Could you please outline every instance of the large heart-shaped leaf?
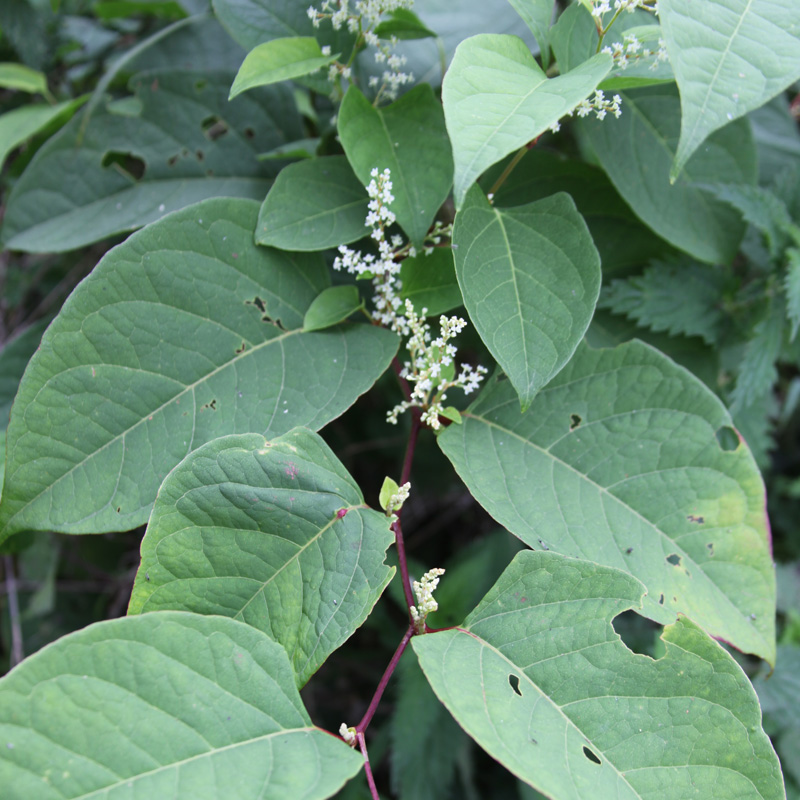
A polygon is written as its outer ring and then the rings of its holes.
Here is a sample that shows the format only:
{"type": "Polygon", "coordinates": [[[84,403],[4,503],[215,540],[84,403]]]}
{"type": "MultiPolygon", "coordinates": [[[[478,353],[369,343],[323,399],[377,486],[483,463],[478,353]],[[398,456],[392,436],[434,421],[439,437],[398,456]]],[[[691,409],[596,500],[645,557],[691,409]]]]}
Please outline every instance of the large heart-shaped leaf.
{"type": "Polygon", "coordinates": [[[161,800],[214,800],[234,794],[237,800],[321,800],[331,796],[362,767],[363,758],[334,737],[313,726],[299,696],[285,651],[260,631],[232,619],[166,612],[99,623],[67,636],[34,655],[0,681],[3,702],[0,706],[0,778],[6,800],[84,800],[91,797],[149,797],[161,800]]]}
{"type": "Polygon", "coordinates": [[[368,232],[365,223],[368,201],[366,190],[356,177],[344,155],[306,160],[287,166],[282,170],[262,205],[255,233],[256,243],[293,251],[317,251],[352,242],[365,236],[368,232]]]}
{"type": "Polygon", "coordinates": [[[5,536],[22,529],[47,529],[78,533],[129,529],[145,521],[164,476],[191,451],[219,435],[251,431],[277,436],[300,424],[318,429],[349,407],[387,367],[400,341],[394,333],[369,325],[351,325],[312,333],[302,332],[304,312],[330,279],[321,256],[286,253],[256,246],[251,238],[259,205],[253,201],[221,199],[200,203],[153,224],[110,252],[72,295],[48,330],[22,381],[9,426],[6,482],[0,512],[5,536]]]}
{"type": "Polygon", "coordinates": [[[491,206],[477,185],[469,193],[455,220],[453,239],[457,277],[470,318],[484,342],[507,374],[518,393],[523,410],[529,406],[537,392],[552,379],[570,358],[590,323],[600,288],[600,260],[585,223],[570,197],[563,193],[520,207],[500,209],[491,206]]]}
{"type": "Polygon", "coordinates": [[[691,156],[712,132],[761,106],[800,78],[800,5],[794,0],[672,0],[665,0],[659,6],[659,17],[671,64],[680,90],[682,118],[680,138],[670,175],[674,178],[678,176],[691,156]]]}
{"type": "Polygon", "coordinates": [[[621,571],[548,553],[526,551],[517,556],[486,597],[461,627],[414,638],[411,643],[436,694],[475,740],[513,773],[555,800],[599,798],[687,800],[696,797],[742,797],[781,800],[784,796],[779,762],[764,731],[756,694],[736,661],[689,620],[682,618],[663,632],[666,654],[658,660],[629,652],[610,624],[618,613],[637,606],[645,587],[621,571]]]}
{"type": "Polygon", "coordinates": [[[669,175],[678,138],[680,123],[679,99],[674,86],[659,86],[622,93],[623,111],[621,118],[587,119],[580,121],[592,148],[617,189],[639,218],[661,237],[700,260],[711,263],[730,262],[736,254],[744,229],[740,215],[704,189],[705,184],[720,182],[754,184],[757,173],[755,147],[748,123],[744,119],[717,132],[689,162],[677,182],[671,185],[669,175]]]}
{"type": "Polygon", "coordinates": [[[170,609],[229,616],[258,628],[283,645],[293,666],[298,686],[303,686],[324,661],[363,623],[395,571],[384,564],[385,550],[394,541],[387,516],[366,507],[360,489],[318,434],[299,428],[270,441],[257,434],[220,437],[192,453],[167,476],[159,492],[142,545],[142,559],[131,598],[129,614],[170,609]]]}
{"type": "Polygon", "coordinates": [[[730,416],[719,399],[696,378],[657,351],[638,341],[609,350],[593,350],[582,344],[571,361],[536,398],[527,413],[520,414],[516,395],[509,381],[494,381],[463,415],[463,425],[449,427],[437,440],[475,497],[500,522],[529,545],[627,570],[648,587],[643,612],[660,623],[670,623],[679,612],[691,617],[713,636],[724,638],[738,648],[774,662],[775,579],[770,550],[763,481],[749,451],[743,441],[733,450],[723,449],[716,435],[732,434],[730,416]]]}
{"type": "Polygon", "coordinates": [[[565,75],[549,80],[537,64],[526,44],[518,37],[496,34],[482,34],[466,40],[459,45],[443,83],[443,100],[446,123],[452,144],[455,165],[454,194],[456,207],[460,208],[470,187],[485,169],[546,131],[593,91],[612,68],[612,58],[605,54],[599,54],[565,75]]]}
{"type": "Polygon", "coordinates": [[[429,85],[421,85],[413,89],[388,107],[376,109],[354,85],[350,87],[341,105],[338,115],[339,136],[353,170],[364,186],[370,182],[372,168],[390,169],[395,199],[392,208],[398,223],[417,247],[421,247],[423,239],[437,212],[449,193],[453,176],[452,155],[441,106],[429,85]]]}
{"type": "Polygon", "coordinates": [[[256,155],[302,135],[300,120],[290,91],[285,87],[262,89],[227,103],[230,76],[173,72],[136,77],[132,83],[139,104],[119,110],[96,110],[84,135],[81,129],[82,117],[75,118],[39,151],[10,195],[2,230],[3,241],[7,248],[37,252],[56,252],[74,249],[121,232],[131,231],[196,201],[219,196],[262,199],[277,168],[273,162],[257,162],[256,155]]]}

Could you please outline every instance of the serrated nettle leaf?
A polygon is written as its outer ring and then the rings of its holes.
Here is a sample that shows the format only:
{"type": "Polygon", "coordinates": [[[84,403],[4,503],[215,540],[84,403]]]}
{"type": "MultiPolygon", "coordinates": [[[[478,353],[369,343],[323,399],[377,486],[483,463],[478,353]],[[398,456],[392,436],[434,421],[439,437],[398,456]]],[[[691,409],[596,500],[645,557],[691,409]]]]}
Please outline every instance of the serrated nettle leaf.
{"type": "Polygon", "coordinates": [[[308,160],[287,166],[280,173],[261,207],[255,233],[255,241],[259,244],[295,251],[317,251],[352,242],[367,235],[366,221],[368,198],[365,188],[354,174],[345,156],[333,156],[308,160]]]}
{"type": "Polygon", "coordinates": [[[724,318],[722,310],[724,290],[730,279],[726,272],[684,258],[676,262],[654,262],[642,274],[623,280],[615,280],[603,289],[598,304],[598,308],[607,308],[657,332],[666,331],[672,335],[699,336],[711,345],[717,341],[724,318]]]}
{"type": "Polygon", "coordinates": [[[321,330],[332,326],[344,321],[356,311],[363,308],[364,304],[359,294],[357,287],[353,285],[341,285],[327,288],[313,300],[305,314],[303,327],[305,331],[321,330]]]}
{"type": "Polygon", "coordinates": [[[716,0],[697,3],[692,0],[664,0],[659,6],[659,15],[669,56],[680,91],[682,119],[680,137],[670,175],[674,179],[681,173],[692,155],[711,133],[762,105],[800,78],[800,6],[793,0],[716,0]]]}
{"type": "Polygon", "coordinates": [[[800,322],[800,249],[790,248],[786,253],[787,267],[784,285],[786,296],[786,305],[787,315],[791,325],[790,340],[795,339],[800,322]]]}
{"type": "Polygon", "coordinates": [[[732,393],[733,407],[737,409],[748,407],[770,391],[778,377],[777,364],[783,342],[786,311],[782,296],[771,299],[764,310],[764,315],[755,326],[751,337],[748,341],[738,368],[735,386],[732,393]]]}
{"type": "MultiPolygon", "coordinates": [[[[551,151],[534,148],[525,154],[495,194],[493,204],[498,207],[517,206],[548,197],[558,192],[566,192],[571,196],[588,227],[601,259],[603,274],[607,277],[614,272],[637,267],[672,250],[666,243],[641,223],[617,192],[604,172],[599,168],[577,160],[564,158],[551,151]]],[[[486,190],[493,185],[506,165],[505,161],[486,171],[480,185],[486,190]]]]}
{"type": "Polygon", "coordinates": [[[524,21],[534,35],[539,46],[543,69],[547,69],[550,60],[549,31],[554,12],[555,0],[508,0],[524,21]]]}
{"type": "Polygon", "coordinates": [[[424,254],[404,260],[401,267],[400,276],[402,287],[400,295],[402,300],[409,299],[421,313],[423,308],[427,308],[427,314],[434,317],[447,312],[463,304],[463,300],[456,276],[453,252],[449,247],[436,248],[429,256],[424,254]]]}
{"type": "Polygon", "coordinates": [[[472,37],[460,44],[443,83],[443,101],[446,123],[452,144],[455,167],[454,194],[456,207],[460,208],[470,187],[484,170],[546,131],[593,91],[607,75],[613,63],[610,56],[599,54],[570,72],[548,80],[524,42],[515,36],[484,34],[472,37]]]}
{"type": "Polygon", "coordinates": [[[451,426],[438,437],[438,443],[477,500],[504,526],[531,547],[551,550],[626,570],[647,586],[643,614],[663,624],[684,613],[710,633],[743,650],[774,662],[775,581],[770,550],[763,481],[746,445],[724,450],[716,435],[733,434],[730,417],[720,400],[695,377],[649,346],[635,341],[610,350],[592,350],[582,343],[570,363],[538,394],[528,412],[520,415],[517,395],[507,379],[491,382],[463,415],[463,425],[451,426]]]}
{"type": "Polygon", "coordinates": [[[131,597],[128,614],[173,610],[229,616],[254,626],[282,644],[288,654],[299,686],[303,686],[333,651],[343,644],[364,621],[395,572],[384,564],[385,550],[395,540],[387,516],[366,507],[357,485],[319,435],[300,427],[270,441],[257,434],[220,437],[193,452],[168,475],[160,489],[142,544],[142,558],[131,597]]]}
{"type": "Polygon", "coordinates": [[[390,169],[395,200],[391,205],[397,221],[417,248],[421,248],[423,239],[440,207],[449,194],[453,176],[453,161],[441,106],[429,85],[423,84],[412,89],[391,105],[380,109],[373,107],[356,86],[351,86],[342,102],[337,119],[340,140],[354,172],[363,185],[370,184],[372,168],[390,169]]]}
{"type": "Polygon", "coordinates": [[[503,209],[492,207],[478,186],[471,189],[456,217],[453,234],[456,271],[467,311],[483,341],[506,373],[517,392],[523,409],[528,407],[538,391],[550,381],[569,360],[589,325],[600,289],[600,260],[585,223],[570,197],[564,193],[524,206],[503,209]]]}
{"type": "Polygon", "coordinates": [[[622,116],[618,119],[608,117],[601,121],[591,118],[581,119],[581,130],[615,187],[640,219],[666,241],[702,261],[712,263],[729,263],[737,252],[744,230],[740,215],[727,204],[713,198],[704,188],[706,184],[723,180],[728,183],[754,184],[756,179],[755,147],[747,120],[740,120],[715,133],[689,162],[676,183],[670,185],[669,174],[679,130],[679,99],[674,86],[659,86],[622,93],[622,116]]]}
{"type": "Polygon", "coordinates": [[[234,620],[172,612],[102,622],[66,636],[28,659],[0,682],[4,700],[0,714],[0,775],[7,800],[56,800],[120,796],[213,800],[229,794],[234,786],[237,800],[261,800],[284,797],[320,800],[329,797],[362,768],[363,758],[342,742],[313,725],[297,691],[291,666],[282,647],[254,628],[234,620]]]}
{"type": "Polygon", "coordinates": [[[611,624],[616,615],[640,604],[645,587],[622,571],[549,553],[527,551],[517,555],[495,586],[459,628],[416,637],[411,642],[432,688],[466,731],[490,754],[520,778],[555,800],[595,797],[633,798],[746,797],[782,800],[784,793],[778,760],[764,731],[756,694],[737,662],[693,623],[683,617],[663,631],[666,655],[657,660],[628,651],[611,624]]]}
{"type": "Polygon", "coordinates": [[[257,247],[252,238],[259,204],[246,200],[220,199],[200,203],[153,224],[110,252],[71,296],[47,332],[24,376],[10,418],[6,482],[0,512],[4,537],[26,528],[82,533],[130,529],[145,522],[161,481],[190,451],[224,434],[251,432],[277,436],[300,424],[317,430],[348,408],[388,366],[400,342],[394,333],[369,325],[350,325],[323,332],[303,332],[305,310],[331,280],[321,257],[257,247]]]}
{"type": "Polygon", "coordinates": [[[206,198],[220,196],[262,198],[279,167],[256,159],[257,154],[301,135],[300,119],[287,87],[272,87],[248,94],[229,104],[226,98],[231,76],[211,73],[170,72],[135,77],[131,83],[142,106],[141,115],[116,114],[107,109],[96,109],[84,136],[81,131],[82,117],[75,118],[41,148],[11,192],[2,228],[3,241],[7,248],[37,252],[62,252],[123,232],[134,230],[170,212],[206,198]]]}
{"type": "Polygon", "coordinates": [[[259,45],[250,51],[242,64],[230,89],[229,100],[241,93],[252,88],[303,76],[321,69],[336,60],[340,54],[324,55],[316,39],[312,37],[288,37],[270,41],[259,45]]]}

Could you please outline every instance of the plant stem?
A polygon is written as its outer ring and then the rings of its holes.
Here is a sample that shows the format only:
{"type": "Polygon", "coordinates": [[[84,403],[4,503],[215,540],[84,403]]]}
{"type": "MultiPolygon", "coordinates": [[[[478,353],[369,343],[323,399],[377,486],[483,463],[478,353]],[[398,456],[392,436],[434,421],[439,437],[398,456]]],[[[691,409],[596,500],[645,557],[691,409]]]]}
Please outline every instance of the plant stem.
{"type": "Polygon", "coordinates": [[[377,789],[371,767],[368,754],[364,734],[358,731],[357,736],[359,746],[365,761],[364,767],[367,780],[371,795],[374,800],[380,800],[380,796],[377,789]]]}
{"type": "Polygon", "coordinates": [[[495,194],[497,191],[503,184],[528,150],[530,146],[527,144],[520,148],[490,189],[488,193],[489,197],[495,194]]]}
{"type": "Polygon", "coordinates": [[[4,555],[4,567],[6,578],[6,589],[8,598],[12,645],[10,657],[10,666],[12,667],[20,663],[24,659],[23,644],[19,606],[13,560],[12,555],[4,555]]]}
{"type": "Polygon", "coordinates": [[[384,691],[402,655],[415,631],[415,627],[411,624],[407,630],[391,659],[378,685],[368,708],[361,720],[356,727],[357,734],[361,736],[369,725],[379,704],[384,691]]]}

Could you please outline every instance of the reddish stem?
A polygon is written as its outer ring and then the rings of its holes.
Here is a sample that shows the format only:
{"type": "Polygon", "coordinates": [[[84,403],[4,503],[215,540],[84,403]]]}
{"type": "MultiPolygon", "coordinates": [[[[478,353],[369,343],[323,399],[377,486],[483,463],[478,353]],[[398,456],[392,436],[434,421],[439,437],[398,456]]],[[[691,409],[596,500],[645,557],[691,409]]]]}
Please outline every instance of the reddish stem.
{"type": "Polygon", "coordinates": [[[356,734],[361,751],[365,761],[364,767],[367,780],[371,795],[374,800],[380,800],[380,798],[375,782],[370,763],[364,735],[361,731],[356,734]]]}
{"type": "Polygon", "coordinates": [[[379,704],[383,693],[393,673],[415,630],[414,626],[410,625],[390,661],[378,685],[368,708],[361,720],[356,727],[357,734],[362,738],[364,732],[370,723],[379,704]]]}

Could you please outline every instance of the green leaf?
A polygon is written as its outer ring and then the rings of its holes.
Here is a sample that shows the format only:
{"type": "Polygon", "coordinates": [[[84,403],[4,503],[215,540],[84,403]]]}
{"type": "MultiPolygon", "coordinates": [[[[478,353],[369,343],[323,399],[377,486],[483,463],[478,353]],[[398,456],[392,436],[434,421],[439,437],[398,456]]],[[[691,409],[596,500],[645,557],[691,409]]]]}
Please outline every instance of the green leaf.
{"type": "Polygon", "coordinates": [[[732,394],[733,406],[739,408],[745,408],[769,392],[778,378],[777,363],[781,350],[785,317],[784,303],[777,299],[772,299],[765,311],[765,315],[756,325],[746,347],[740,363],[735,386],[732,394]]]}
{"type": "Polygon", "coordinates": [[[464,414],[462,426],[451,426],[438,437],[438,443],[477,500],[505,527],[529,545],[624,569],[646,584],[645,615],[665,624],[684,613],[713,635],[773,663],[775,582],[769,543],[763,481],[745,445],[730,451],[721,448],[716,433],[732,433],[730,416],[719,399],[696,378],[651,347],[635,341],[610,350],[592,350],[582,344],[570,362],[521,415],[510,381],[492,382],[464,414]]]}
{"type": "Polygon", "coordinates": [[[555,0],[508,0],[524,21],[534,35],[539,46],[543,69],[548,69],[550,58],[549,31],[554,11],[555,0]]]}
{"type": "MultiPolygon", "coordinates": [[[[558,192],[566,192],[571,196],[588,227],[601,259],[603,273],[607,278],[612,272],[636,268],[669,250],[667,244],[638,220],[601,169],[577,160],[565,158],[551,151],[534,148],[527,152],[495,194],[493,205],[502,207],[521,205],[550,196],[558,192]]],[[[500,175],[505,161],[486,171],[481,183],[484,188],[490,187],[500,175]]]]}
{"type": "Polygon", "coordinates": [[[163,18],[178,19],[186,17],[187,13],[179,3],[168,0],[102,0],[93,7],[93,13],[100,19],[111,19],[124,18],[144,14],[151,14],[163,18]]]}
{"type": "Polygon", "coordinates": [[[47,81],[46,77],[43,73],[18,63],[5,62],[0,64],[0,87],[13,90],[18,90],[33,94],[37,93],[48,94],[47,81]]]}
{"type": "Polygon", "coordinates": [[[36,134],[43,131],[52,125],[58,125],[68,120],[85,101],[88,97],[82,97],[54,105],[41,105],[37,104],[22,106],[4,114],[0,115],[0,168],[4,163],[7,157],[13,150],[36,134]]]}
{"type": "Polygon", "coordinates": [[[353,285],[341,285],[327,288],[316,297],[307,310],[304,318],[303,329],[307,331],[321,330],[332,326],[344,321],[354,312],[362,308],[364,304],[360,297],[357,287],[353,285]]]}
{"type": "Polygon", "coordinates": [[[31,357],[36,351],[49,320],[43,320],[35,323],[7,342],[0,351],[0,429],[4,430],[7,426],[11,407],[19,385],[20,380],[31,357]]]}
{"type": "Polygon", "coordinates": [[[611,56],[599,54],[569,73],[548,80],[523,41],[514,36],[483,34],[470,38],[459,45],[443,83],[443,100],[446,123],[452,144],[455,166],[455,205],[460,208],[470,187],[485,169],[546,131],[593,91],[611,69],[611,56]]]}
{"type": "Polygon", "coordinates": [[[399,485],[392,479],[387,476],[384,479],[379,496],[379,503],[382,509],[386,510],[390,501],[399,491],[399,485]]]}
{"type": "Polygon", "coordinates": [[[525,206],[503,209],[491,207],[481,189],[473,187],[456,217],[453,234],[457,275],[469,316],[485,344],[508,376],[517,392],[523,409],[529,407],[537,392],[559,372],[571,357],[589,325],[600,289],[600,261],[585,223],[568,195],[561,193],[525,206]]]}
{"type": "Polygon", "coordinates": [[[263,203],[259,214],[255,237],[256,243],[293,251],[317,251],[352,242],[366,235],[365,219],[367,214],[368,197],[364,187],[355,176],[344,155],[302,161],[288,166],[281,171],[263,203]]]}
{"type": "Polygon", "coordinates": [[[340,53],[324,56],[316,39],[312,37],[289,37],[274,40],[260,44],[250,51],[242,64],[230,90],[229,100],[249,89],[303,76],[316,71],[335,61],[340,53]]]}
{"type": "Polygon", "coordinates": [[[793,0],[719,0],[698,3],[691,0],[665,0],[659,7],[659,16],[668,53],[681,95],[681,133],[670,175],[673,180],[681,173],[692,155],[710,134],[762,105],[800,78],[800,6],[793,0]]]}
{"type": "Polygon", "coordinates": [[[142,559],[133,589],[128,614],[174,610],[233,617],[266,633],[286,649],[299,687],[304,685],[333,651],[342,645],[364,621],[395,572],[384,564],[385,550],[395,540],[386,515],[367,508],[359,488],[318,434],[299,428],[269,441],[256,433],[221,437],[194,451],[168,475],[161,487],[141,546],[142,559]]]}
{"type": "Polygon", "coordinates": [[[224,618],[167,612],[98,623],[69,635],[29,658],[0,682],[4,700],[0,714],[0,731],[4,744],[0,757],[0,775],[8,800],[54,800],[122,796],[215,800],[235,787],[236,800],[263,800],[281,797],[314,800],[330,797],[363,766],[363,758],[336,738],[313,726],[295,686],[292,671],[284,649],[250,626],[224,618]]]}
{"type": "Polygon", "coordinates": [[[791,324],[790,340],[794,340],[800,325],[800,250],[796,248],[791,248],[786,252],[787,268],[784,286],[786,294],[786,303],[787,315],[791,324]]]}
{"type": "MultiPolygon", "coordinates": [[[[575,68],[589,59],[597,52],[598,34],[594,19],[588,9],[579,3],[574,3],[563,12],[550,32],[551,43],[560,69],[564,72],[575,68]]],[[[635,54],[625,60],[619,59],[615,62],[610,74],[600,85],[599,89],[613,91],[674,81],[674,76],[668,62],[660,62],[652,56],[645,57],[635,54]]],[[[618,18],[611,30],[604,38],[604,47],[612,47],[617,43],[624,44],[625,35],[635,35],[642,45],[650,51],[659,51],[660,27],[652,24],[653,16],[644,10],[637,9],[618,18]]]]}
{"type": "Polygon", "coordinates": [[[666,654],[658,660],[629,652],[610,623],[617,614],[639,605],[645,587],[622,571],[549,553],[527,551],[519,554],[487,596],[460,628],[414,637],[411,644],[434,691],[464,729],[492,756],[523,780],[555,800],[586,797],[621,798],[753,797],[780,800],[784,797],[779,763],[762,726],[755,691],[736,662],[692,622],[683,617],[663,631],[666,654]]]}
{"type": "Polygon", "coordinates": [[[780,179],[786,174],[788,166],[794,165],[794,169],[800,168],[800,131],[790,111],[788,98],[780,94],[770,102],[748,115],[757,148],[759,172],[759,184],[768,185],[780,179]]]}
{"type": "Polygon", "coordinates": [[[395,38],[399,40],[409,40],[429,38],[435,38],[436,34],[424,25],[417,15],[408,9],[400,7],[391,11],[388,19],[381,22],[375,27],[374,32],[379,38],[388,39],[395,38]]]}
{"type": "Polygon", "coordinates": [[[744,229],[739,215],[726,204],[713,198],[704,188],[705,184],[723,180],[730,183],[755,183],[756,175],[755,149],[748,123],[743,120],[727,127],[711,137],[704,148],[693,157],[676,183],[670,185],[669,174],[679,127],[679,99],[673,86],[660,86],[623,93],[622,117],[602,120],[586,119],[581,121],[581,128],[604,169],[619,192],[639,218],[662,238],[701,261],[713,263],[729,263],[736,254],[744,229]]]}
{"type": "Polygon", "coordinates": [[[275,437],[299,425],[319,429],[346,410],[388,366],[400,342],[394,333],[368,325],[350,325],[323,332],[303,332],[305,310],[331,279],[321,257],[256,247],[252,239],[258,206],[251,201],[220,199],[197,204],[148,227],[108,253],[73,294],[49,328],[22,381],[9,426],[6,484],[0,511],[5,536],[23,529],[46,529],[75,533],[127,530],[145,522],[162,480],[190,451],[224,434],[254,432],[275,437]]]}
{"type": "Polygon", "coordinates": [[[463,304],[463,300],[456,276],[453,252],[449,247],[435,248],[429,256],[424,254],[405,259],[402,263],[400,274],[402,287],[400,295],[403,300],[410,299],[420,314],[423,308],[427,308],[427,315],[434,317],[447,312],[463,304]]]}
{"type": "Polygon", "coordinates": [[[141,227],[172,211],[212,196],[262,198],[279,166],[256,160],[257,154],[301,135],[300,119],[288,88],[269,87],[227,103],[229,76],[218,74],[197,74],[175,71],[136,76],[131,83],[143,107],[140,117],[114,113],[109,109],[97,109],[81,140],[81,116],[74,119],[42,147],[11,192],[2,230],[4,244],[11,249],[39,252],[61,252],[141,227]]]}
{"type": "Polygon", "coordinates": [[[744,220],[753,225],[764,234],[770,255],[774,258],[785,248],[787,235],[794,235],[796,242],[800,246],[800,228],[793,223],[785,203],[770,190],[757,186],[724,183],[726,184],[714,184],[708,187],[716,197],[732,206],[740,212],[744,220]]]}
{"type": "Polygon", "coordinates": [[[710,345],[718,340],[724,318],[722,310],[724,288],[727,282],[726,275],[720,270],[696,263],[685,258],[677,262],[655,262],[640,275],[623,280],[615,280],[602,291],[597,307],[609,309],[657,332],[666,331],[671,335],[701,336],[710,345]]]}
{"type": "Polygon", "coordinates": [[[395,200],[391,207],[400,225],[416,247],[420,248],[424,237],[440,207],[449,194],[453,175],[452,155],[441,106],[429,85],[424,84],[414,88],[388,107],[376,109],[354,85],[349,88],[341,105],[338,116],[338,128],[340,140],[354,172],[364,186],[370,184],[372,168],[390,169],[395,200]]]}

